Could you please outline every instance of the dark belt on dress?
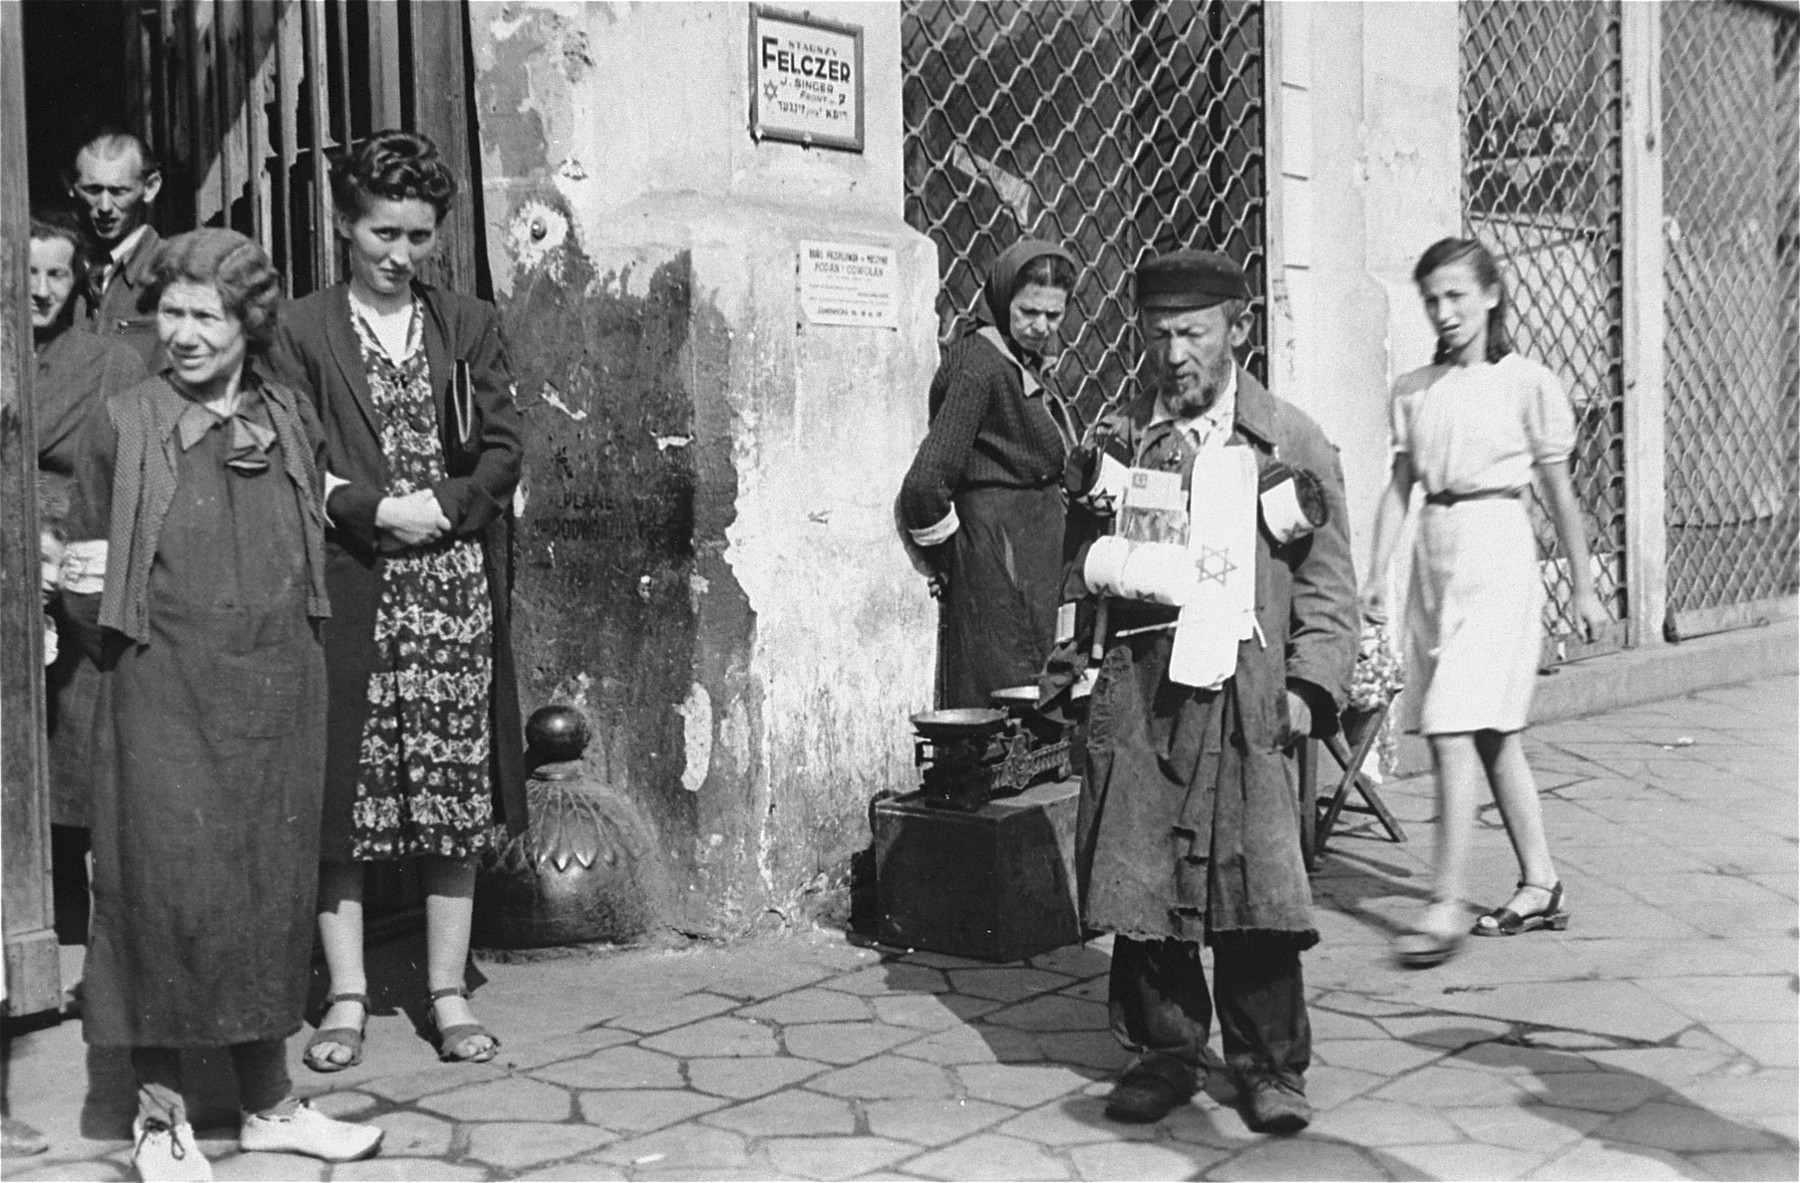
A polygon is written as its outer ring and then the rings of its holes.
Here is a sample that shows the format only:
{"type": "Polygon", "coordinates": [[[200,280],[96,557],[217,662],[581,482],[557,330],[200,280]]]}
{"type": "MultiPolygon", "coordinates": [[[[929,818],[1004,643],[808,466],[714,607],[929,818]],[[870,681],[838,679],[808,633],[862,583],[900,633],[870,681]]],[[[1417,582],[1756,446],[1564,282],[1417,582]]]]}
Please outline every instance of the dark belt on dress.
{"type": "Polygon", "coordinates": [[[1484,490],[1466,493],[1458,493],[1443,491],[1428,494],[1425,499],[1427,504],[1435,506],[1451,506],[1462,502],[1501,499],[1517,499],[1523,496],[1524,488],[1515,487],[1507,489],[1484,490]]]}

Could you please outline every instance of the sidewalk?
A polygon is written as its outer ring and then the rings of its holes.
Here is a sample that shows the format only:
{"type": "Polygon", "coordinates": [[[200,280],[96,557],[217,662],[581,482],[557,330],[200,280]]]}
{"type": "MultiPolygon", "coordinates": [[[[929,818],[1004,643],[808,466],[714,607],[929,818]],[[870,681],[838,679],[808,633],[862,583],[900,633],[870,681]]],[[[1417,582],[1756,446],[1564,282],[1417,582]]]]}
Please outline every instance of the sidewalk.
{"type": "MultiPolygon", "coordinates": [[[[399,986],[377,999],[364,1065],[329,1078],[302,1069],[292,1040],[295,1081],[332,1113],[377,1121],[389,1130],[380,1158],[333,1169],[301,1158],[236,1153],[234,1113],[217,1063],[192,1067],[197,1123],[220,1180],[884,1178],[1449,1179],[1793,1179],[1797,1178],[1796,679],[1785,676],[1533,729],[1529,745],[1574,918],[1569,931],[1470,943],[1462,957],[1436,971],[1402,972],[1385,957],[1386,943],[1427,891],[1432,786],[1422,777],[1383,789],[1413,841],[1396,846],[1366,824],[1339,833],[1315,880],[1322,944],[1305,959],[1316,1048],[1307,1088],[1319,1115],[1306,1133],[1286,1140],[1249,1134],[1234,1108],[1207,1094],[1154,1127],[1117,1126],[1101,1116],[1101,1101],[1124,1058],[1105,1028],[1106,941],[1006,966],[856,947],[820,930],[711,947],[483,965],[476,1008],[506,1044],[489,1066],[440,1066],[413,1027],[424,989],[417,964],[374,971],[399,986]]],[[[121,1056],[88,1051],[72,1021],[15,1040],[9,1084],[14,1113],[50,1136],[48,1155],[4,1163],[5,1179],[128,1179],[127,1133],[133,1100],[121,1056]]],[[[1498,904],[1516,873],[1492,807],[1482,814],[1474,881],[1498,904]]]]}

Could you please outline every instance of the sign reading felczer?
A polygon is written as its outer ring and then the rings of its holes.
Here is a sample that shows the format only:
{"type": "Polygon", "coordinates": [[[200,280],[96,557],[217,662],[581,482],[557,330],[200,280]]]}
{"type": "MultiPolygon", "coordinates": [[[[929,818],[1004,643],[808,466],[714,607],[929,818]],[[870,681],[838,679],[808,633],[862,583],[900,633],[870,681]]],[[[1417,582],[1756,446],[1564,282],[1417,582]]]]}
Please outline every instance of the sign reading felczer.
{"type": "Polygon", "coordinates": [[[863,151],[862,28],[755,6],[751,10],[751,128],[756,138],[791,141],[805,145],[863,151]]]}
{"type": "Polygon", "coordinates": [[[799,245],[799,288],[802,313],[810,324],[898,328],[898,256],[895,249],[854,243],[839,243],[802,240],[799,245]]]}

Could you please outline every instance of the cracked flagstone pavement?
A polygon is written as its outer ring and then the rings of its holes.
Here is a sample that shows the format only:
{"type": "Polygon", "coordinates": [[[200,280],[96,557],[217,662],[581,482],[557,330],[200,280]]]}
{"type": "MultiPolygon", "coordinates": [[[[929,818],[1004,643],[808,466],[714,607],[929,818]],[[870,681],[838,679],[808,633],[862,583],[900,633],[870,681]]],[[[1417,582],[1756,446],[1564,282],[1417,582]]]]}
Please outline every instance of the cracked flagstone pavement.
{"type": "MultiPolygon", "coordinates": [[[[1468,942],[1461,957],[1434,971],[1401,971],[1386,956],[1387,943],[1428,892],[1432,790],[1428,776],[1381,788],[1413,840],[1397,846],[1362,818],[1339,831],[1314,880],[1323,942],[1304,959],[1316,1049],[1306,1086],[1318,1117],[1303,1135],[1279,1139],[1249,1133],[1221,1082],[1155,1126],[1121,1126],[1103,1118],[1103,1098],[1125,1058],[1107,1031],[1105,939],[1006,966],[854,944],[823,928],[712,945],[500,963],[481,959],[476,1009],[505,1044],[489,1065],[440,1065],[415,1027],[423,986],[403,947],[376,1004],[363,1065],[327,1078],[300,1067],[301,1037],[289,1041],[295,1083],[331,1114],[376,1122],[388,1131],[378,1159],[333,1167],[294,1156],[237,1153],[228,1068],[212,1057],[189,1062],[196,1123],[219,1180],[902,1178],[946,1179],[1796,1179],[1796,1142],[1796,680],[1786,676],[1533,728],[1527,741],[1574,919],[1567,932],[1468,942]]],[[[132,1094],[122,1054],[83,1046],[76,1021],[15,1037],[9,1083],[12,1111],[50,1137],[49,1153],[0,1165],[4,1179],[127,1179],[132,1094]]],[[[1516,871],[1492,805],[1481,812],[1472,878],[1494,905],[1505,899],[1516,871]]]]}

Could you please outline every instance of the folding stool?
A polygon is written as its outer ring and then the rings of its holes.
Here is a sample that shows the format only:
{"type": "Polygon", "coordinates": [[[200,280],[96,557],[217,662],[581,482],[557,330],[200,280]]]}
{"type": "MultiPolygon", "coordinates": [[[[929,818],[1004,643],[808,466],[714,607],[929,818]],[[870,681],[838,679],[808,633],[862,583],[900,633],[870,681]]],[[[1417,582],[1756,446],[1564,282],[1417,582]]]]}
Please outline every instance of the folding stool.
{"type": "Polygon", "coordinates": [[[1386,704],[1372,710],[1345,710],[1342,729],[1323,740],[1302,744],[1298,765],[1302,806],[1301,818],[1303,851],[1307,871],[1314,870],[1343,811],[1374,815],[1394,843],[1406,843],[1405,833],[1361,768],[1380,735],[1390,707],[1386,704]],[[1330,799],[1322,804],[1318,800],[1317,772],[1318,768],[1317,745],[1321,741],[1342,772],[1330,799]],[[1348,796],[1353,786],[1365,804],[1351,803],[1348,796]]]}

